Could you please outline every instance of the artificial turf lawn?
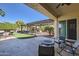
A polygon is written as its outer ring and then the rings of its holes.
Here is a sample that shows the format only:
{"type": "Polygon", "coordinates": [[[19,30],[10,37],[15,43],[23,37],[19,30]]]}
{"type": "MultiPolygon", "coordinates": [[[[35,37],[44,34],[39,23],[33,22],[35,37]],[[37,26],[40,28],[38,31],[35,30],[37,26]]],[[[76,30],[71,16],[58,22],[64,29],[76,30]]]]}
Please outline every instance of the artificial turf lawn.
{"type": "Polygon", "coordinates": [[[25,34],[17,33],[13,33],[13,35],[17,38],[27,38],[34,37],[34,35],[30,34],[25,34]]]}

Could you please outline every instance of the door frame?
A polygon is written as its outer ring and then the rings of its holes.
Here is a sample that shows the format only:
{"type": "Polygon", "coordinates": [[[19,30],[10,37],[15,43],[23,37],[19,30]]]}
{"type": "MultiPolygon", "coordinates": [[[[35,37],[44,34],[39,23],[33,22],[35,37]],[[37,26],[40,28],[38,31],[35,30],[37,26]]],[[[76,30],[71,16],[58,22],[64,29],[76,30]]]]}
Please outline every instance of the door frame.
{"type": "Polygon", "coordinates": [[[77,36],[77,23],[78,25],[77,20],[76,18],[72,18],[73,19],[67,19],[66,22],[66,37],[68,40],[68,34],[67,36],[68,32],[68,29],[67,31],[68,27],[67,28],[68,24],[67,21],[70,20],[74,20],[75,19],[76,21],[76,41],[78,39],[77,36]]]}
{"type": "MultiPolygon", "coordinates": [[[[70,20],[76,19],[76,41],[78,38],[78,32],[77,34],[78,28],[78,22],[77,18],[70,18],[72,19],[61,20],[62,21],[66,21],[66,35],[66,39],[69,39],[67,37],[68,37],[67,33],[68,35],[68,31],[67,28],[68,30],[67,26],[67,24],[68,26],[67,21],[70,20]]],[[[59,22],[60,22],[60,21],[59,20],[59,22]]]]}

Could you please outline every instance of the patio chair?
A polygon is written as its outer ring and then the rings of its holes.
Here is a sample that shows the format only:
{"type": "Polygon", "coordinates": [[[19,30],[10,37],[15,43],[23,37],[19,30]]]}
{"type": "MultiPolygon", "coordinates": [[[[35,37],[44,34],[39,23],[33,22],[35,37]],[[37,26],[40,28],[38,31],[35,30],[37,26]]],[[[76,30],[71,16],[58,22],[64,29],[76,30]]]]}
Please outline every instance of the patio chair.
{"type": "Polygon", "coordinates": [[[65,37],[61,36],[60,36],[58,40],[57,39],[53,42],[57,43],[59,48],[60,48],[64,47],[65,41],[65,37]]]}
{"type": "Polygon", "coordinates": [[[72,40],[65,40],[63,44],[63,42],[60,42],[61,46],[62,47],[58,47],[62,50],[56,52],[58,53],[58,54],[62,56],[62,52],[64,51],[73,55],[73,56],[78,55],[79,55],[77,52],[77,50],[79,46],[79,41],[77,40],[78,41],[72,40]]]}

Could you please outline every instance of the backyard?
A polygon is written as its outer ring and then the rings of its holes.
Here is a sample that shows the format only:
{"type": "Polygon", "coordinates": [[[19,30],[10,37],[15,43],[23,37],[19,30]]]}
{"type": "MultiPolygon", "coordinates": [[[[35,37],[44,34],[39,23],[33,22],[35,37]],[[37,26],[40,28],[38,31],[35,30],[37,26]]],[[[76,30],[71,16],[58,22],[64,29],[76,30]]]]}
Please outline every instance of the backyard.
{"type": "Polygon", "coordinates": [[[79,27],[76,25],[79,25],[79,23],[77,23],[77,22],[79,18],[78,15],[79,17],[79,10],[78,12],[79,7],[75,7],[75,6],[79,6],[79,4],[75,4],[71,3],[73,4],[61,3],[56,3],[57,6],[58,4],[58,7],[55,6],[54,4],[43,4],[45,3],[41,4],[41,3],[34,4],[28,3],[30,4],[0,4],[0,7],[3,7],[3,9],[0,9],[0,17],[1,15],[0,20],[1,18],[0,23],[0,56],[45,56],[43,55],[47,56],[51,55],[52,56],[75,56],[79,55],[79,38],[78,40],[79,36],[79,27]],[[59,9],[55,9],[60,7],[59,6],[63,6],[65,6],[63,5],[70,6],[66,8],[64,7],[63,7],[59,9]],[[45,14],[38,13],[41,12],[45,14]],[[74,17],[76,19],[71,19],[74,17]],[[38,10],[39,12],[35,11],[38,10]],[[18,14],[17,12],[18,10],[18,14]],[[5,8],[6,7],[8,8],[5,8]],[[32,8],[29,8],[30,7],[32,8]],[[38,7],[40,8],[37,8],[38,7]],[[36,10],[33,10],[34,9],[36,10]],[[51,11],[52,10],[54,11],[51,11]],[[42,20],[43,19],[45,20],[42,20]]]}

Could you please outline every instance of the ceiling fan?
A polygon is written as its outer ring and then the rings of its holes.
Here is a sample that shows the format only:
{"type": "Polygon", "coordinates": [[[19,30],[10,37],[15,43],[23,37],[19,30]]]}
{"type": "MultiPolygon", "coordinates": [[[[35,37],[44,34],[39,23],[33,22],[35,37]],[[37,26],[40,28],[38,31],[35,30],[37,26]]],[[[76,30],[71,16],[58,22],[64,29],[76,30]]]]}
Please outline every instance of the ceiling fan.
{"type": "Polygon", "coordinates": [[[59,3],[56,8],[60,8],[58,7],[63,6],[66,5],[68,6],[72,3],[59,3]]]}

